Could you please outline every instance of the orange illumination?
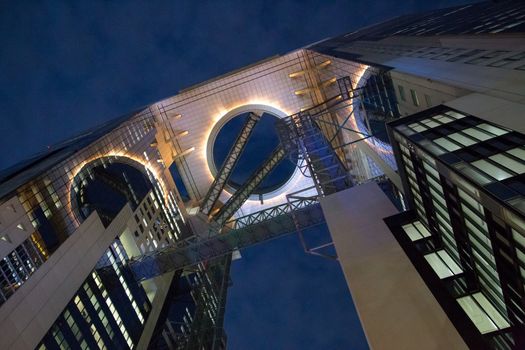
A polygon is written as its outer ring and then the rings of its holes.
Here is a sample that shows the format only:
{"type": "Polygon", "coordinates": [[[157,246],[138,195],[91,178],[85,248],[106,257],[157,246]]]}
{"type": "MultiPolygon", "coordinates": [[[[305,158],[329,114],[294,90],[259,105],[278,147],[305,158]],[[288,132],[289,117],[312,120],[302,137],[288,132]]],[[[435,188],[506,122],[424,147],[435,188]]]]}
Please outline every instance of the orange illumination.
{"type": "Polygon", "coordinates": [[[289,78],[293,78],[301,76],[305,74],[305,71],[297,71],[299,72],[294,72],[289,74],[288,76],[289,78]]]}
{"type": "MultiPolygon", "coordinates": [[[[96,155],[89,158],[85,160],[79,164],[72,170],[68,186],[69,190],[71,190],[74,179],[82,169],[84,166],[98,159],[108,157],[120,157],[127,158],[133,160],[142,165],[151,172],[158,181],[162,191],[164,198],[165,205],[168,205],[168,195],[167,188],[162,178],[160,173],[145,160],[134,155],[125,153],[126,152],[112,150],[106,154],[102,155],[96,155]]],[[[68,201],[69,211],[73,221],[77,221],[73,214],[72,206],[71,205],[71,201],[68,201]]]]}
{"type": "Polygon", "coordinates": [[[217,112],[214,116],[206,131],[206,137],[203,144],[200,146],[201,150],[199,153],[201,160],[207,165],[202,168],[206,168],[206,174],[210,182],[214,181],[213,180],[213,176],[208,166],[207,159],[207,146],[209,138],[214,127],[217,123],[221,119],[225,116],[231,111],[246,105],[261,105],[270,107],[281,111],[287,115],[293,114],[280,105],[277,101],[266,100],[264,99],[254,98],[252,99],[247,99],[225,107],[226,106],[219,107],[217,112]]]}
{"type": "Polygon", "coordinates": [[[316,68],[320,69],[325,67],[331,64],[332,63],[331,60],[327,60],[323,62],[318,65],[317,66],[316,68]]]}
{"type": "Polygon", "coordinates": [[[313,89],[310,88],[304,88],[306,89],[297,90],[293,93],[298,96],[303,95],[307,93],[313,89]]]}
{"type": "Polygon", "coordinates": [[[325,87],[336,82],[337,79],[338,78],[334,77],[321,83],[322,86],[325,87]]]}

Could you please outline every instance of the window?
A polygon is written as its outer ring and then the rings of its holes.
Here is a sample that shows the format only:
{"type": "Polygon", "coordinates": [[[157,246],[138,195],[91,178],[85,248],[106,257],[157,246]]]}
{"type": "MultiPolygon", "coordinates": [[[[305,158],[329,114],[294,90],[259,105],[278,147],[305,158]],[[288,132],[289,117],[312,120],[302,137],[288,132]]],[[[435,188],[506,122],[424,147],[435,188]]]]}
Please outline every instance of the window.
{"type": "Polygon", "coordinates": [[[522,52],[522,53],[508,57],[502,59],[492,63],[487,66],[496,67],[502,67],[510,65],[525,58],[525,52],[522,52]]]}
{"type": "Polygon", "coordinates": [[[420,55],[416,57],[425,58],[437,55],[449,49],[447,48],[443,48],[431,47],[424,53],[421,55],[420,55]]]}
{"type": "Polygon", "coordinates": [[[483,334],[499,330],[510,326],[507,321],[487,299],[483,294],[478,292],[474,294],[457,299],[457,301],[462,308],[482,334],[483,334]]]}
{"type": "Polygon", "coordinates": [[[492,51],[484,54],[479,57],[467,61],[464,63],[471,64],[476,64],[483,63],[487,61],[502,55],[509,52],[510,51],[499,50],[495,50],[497,51],[492,51]]]}
{"type": "Polygon", "coordinates": [[[433,119],[436,120],[442,124],[444,124],[449,123],[454,121],[455,119],[452,118],[446,115],[436,115],[438,116],[434,116],[433,119]]]}
{"type": "Polygon", "coordinates": [[[414,241],[427,237],[431,236],[430,232],[422,225],[420,221],[415,221],[415,222],[408,224],[402,226],[403,229],[412,241],[414,241]]]}
{"type": "Polygon", "coordinates": [[[424,94],[425,100],[427,107],[431,107],[432,106],[431,97],[430,95],[424,94]]]}
{"type": "Polygon", "coordinates": [[[492,163],[487,161],[487,160],[482,159],[471,163],[472,165],[494,178],[500,181],[513,176],[514,174],[511,173],[500,167],[495,165],[492,163]]]}
{"type": "Polygon", "coordinates": [[[489,159],[490,159],[496,162],[504,167],[513,171],[519,174],[521,174],[525,173],[525,163],[522,161],[517,160],[511,157],[504,153],[500,153],[489,157],[489,159]]]}
{"type": "Polygon", "coordinates": [[[460,119],[465,117],[466,116],[462,114],[454,111],[448,111],[444,113],[451,117],[456,119],[460,119]]]}
{"type": "Polygon", "coordinates": [[[461,148],[458,144],[454,143],[443,137],[441,138],[439,138],[432,141],[446,150],[450,152],[452,152],[461,148]]]}
{"type": "Polygon", "coordinates": [[[402,85],[398,85],[398,89],[400,97],[400,98],[402,101],[406,101],[406,97],[404,87],[402,85]]]}
{"type": "Polygon", "coordinates": [[[454,166],[458,171],[466,176],[478,184],[483,185],[493,182],[493,180],[485,175],[484,173],[479,171],[473,167],[470,166],[465,163],[461,162],[454,166]]]}
{"type": "Polygon", "coordinates": [[[428,128],[424,125],[420,125],[419,123],[413,123],[408,125],[411,129],[417,132],[422,132],[429,129],[428,128]]]}
{"type": "Polygon", "coordinates": [[[491,125],[490,125],[486,123],[483,123],[476,126],[495,135],[499,136],[509,132],[504,129],[491,125]]]}
{"type": "Polygon", "coordinates": [[[443,60],[441,59],[446,59],[459,53],[465,51],[465,49],[459,48],[455,49],[453,49],[433,58],[434,59],[438,59],[443,60]]]}
{"type": "Polygon", "coordinates": [[[467,129],[462,130],[462,132],[478,140],[483,141],[487,140],[495,136],[485,131],[475,128],[469,128],[467,129]]]}
{"type": "Polygon", "coordinates": [[[507,153],[509,153],[516,157],[521,159],[525,159],[525,149],[521,148],[513,148],[515,149],[508,150],[507,153]]]}
{"type": "Polygon", "coordinates": [[[478,142],[478,140],[471,138],[460,132],[456,132],[449,135],[447,136],[454,141],[455,141],[463,146],[469,146],[474,144],[478,142]]]}
{"type": "Polygon", "coordinates": [[[446,61],[450,62],[454,62],[462,60],[467,58],[481,53],[485,51],[486,50],[473,50],[466,52],[459,55],[451,58],[446,61]]]}
{"type": "Polygon", "coordinates": [[[441,125],[441,124],[432,118],[430,118],[428,119],[423,120],[420,122],[424,124],[429,128],[434,128],[441,125]]]}
{"type": "Polygon", "coordinates": [[[434,253],[431,253],[424,256],[427,261],[432,268],[436,273],[440,279],[446,278],[452,276],[462,273],[461,269],[453,260],[448,253],[444,250],[439,250],[434,253]]]}
{"type": "Polygon", "coordinates": [[[420,104],[418,99],[417,92],[415,90],[411,89],[410,90],[412,101],[415,106],[419,106],[420,104]]]}

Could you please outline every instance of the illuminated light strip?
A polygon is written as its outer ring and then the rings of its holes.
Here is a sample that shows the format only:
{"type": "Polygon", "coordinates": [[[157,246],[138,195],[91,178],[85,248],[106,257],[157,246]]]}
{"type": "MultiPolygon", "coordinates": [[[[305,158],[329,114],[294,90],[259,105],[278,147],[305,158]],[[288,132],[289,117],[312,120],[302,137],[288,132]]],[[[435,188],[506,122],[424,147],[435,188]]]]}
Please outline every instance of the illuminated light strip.
{"type": "MultiPolygon", "coordinates": [[[[218,122],[232,111],[238,108],[249,105],[256,105],[265,106],[281,111],[283,114],[288,115],[292,114],[291,112],[278,103],[280,102],[256,98],[249,98],[249,99],[238,102],[233,105],[226,107],[228,108],[219,107],[219,109],[211,121],[208,128],[205,133],[206,137],[205,136],[204,142],[201,146],[201,150],[203,150],[199,152],[200,157],[202,157],[201,161],[204,161],[206,165],[208,158],[207,153],[207,147],[210,136],[215,126],[218,122]]],[[[206,174],[211,184],[214,178],[208,165],[202,167],[206,170],[206,174]]]]}
{"type": "Polygon", "coordinates": [[[294,78],[302,76],[306,73],[303,69],[303,71],[299,71],[288,74],[289,79],[290,78],[294,78]]]}
{"type": "Polygon", "coordinates": [[[96,272],[92,272],[92,276],[96,283],[97,287],[101,293],[110,311],[110,312],[118,326],[129,347],[133,349],[134,345],[120,316],[105,288],[100,279],[100,278],[96,272]]]}
{"type": "MultiPolygon", "coordinates": [[[[117,266],[116,261],[112,254],[108,250],[106,254],[107,255],[114,270],[120,282],[124,289],[125,293],[130,301],[135,312],[142,325],[144,322],[144,318],[133,297],[126,282],[123,277],[120,270],[117,266]]],[[[117,254],[121,255],[121,262],[124,263],[123,257],[117,244],[113,243],[113,247],[117,250],[117,254]]]]}
{"type": "Polygon", "coordinates": [[[176,154],[174,158],[174,160],[175,160],[187,155],[195,150],[195,147],[191,147],[178,154],[176,154]]]}
{"type": "Polygon", "coordinates": [[[309,88],[306,88],[294,91],[294,93],[296,96],[300,96],[308,93],[314,89],[307,87],[309,88]]]}
{"type": "MultiPolygon", "coordinates": [[[[79,164],[71,171],[71,175],[69,179],[69,183],[67,188],[69,193],[71,190],[73,182],[76,177],[86,165],[92,162],[103,158],[118,157],[127,158],[132,160],[142,165],[147,170],[152,173],[155,179],[160,186],[161,187],[161,191],[164,196],[164,201],[167,206],[168,200],[168,195],[167,188],[160,173],[153,167],[147,162],[143,159],[135,155],[126,153],[122,151],[115,151],[113,150],[103,155],[99,155],[93,156],[83,161],[79,164]]],[[[74,216],[72,205],[70,200],[68,204],[69,213],[72,218],[73,222],[77,222],[77,218],[74,216]]]]}

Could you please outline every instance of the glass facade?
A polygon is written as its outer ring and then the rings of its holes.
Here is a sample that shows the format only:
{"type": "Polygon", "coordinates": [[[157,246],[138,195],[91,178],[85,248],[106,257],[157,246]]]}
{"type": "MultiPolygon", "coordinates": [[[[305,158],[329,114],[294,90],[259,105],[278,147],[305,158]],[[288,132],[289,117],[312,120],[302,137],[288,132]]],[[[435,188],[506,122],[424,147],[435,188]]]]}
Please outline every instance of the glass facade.
{"type": "MultiPolygon", "coordinates": [[[[486,1],[477,3],[428,11],[429,12],[401,16],[349,33],[314,44],[313,49],[330,55],[332,51],[354,41],[376,41],[393,36],[416,36],[459,35],[510,33],[519,33],[525,30],[525,6],[522,2],[509,1],[493,2],[486,1]]],[[[442,55],[453,54],[443,49],[432,47],[431,52],[435,55],[442,55]]],[[[490,53],[486,53],[485,56],[500,56],[501,50],[490,53]]],[[[397,50],[403,51],[403,47],[398,47],[397,50]]],[[[467,56],[475,55],[473,53],[467,56]]]]}
{"type": "MultiPolygon", "coordinates": [[[[441,105],[389,124],[389,131],[413,217],[399,227],[414,251],[421,255],[440,282],[435,294],[446,293],[442,300],[450,298],[455,301],[455,306],[445,310],[453,315],[460,308],[469,318],[480,338],[491,347],[501,349],[521,348],[524,325],[525,295],[523,285],[522,263],[525,232],[525,217],[522,204],[525,195],[523,174],[525,167],[525,136],[516,132],[441,105]]],[[[427,283],[435,277],[423,276],[427,283]]]]}
{"type": "MultiPolygon", "coordinates": [[[[2,198],[18,198],[21,210],[9,209],[21,218],[17,229],[28,234],[26,238],[0,260],[0,307],[75,233],[91,212],[96,211],[107,230],[122,206],[111,208],[116,212],[109,216],[88,197],[89,186],[97,182],[107,185],[99,199],[113,201],[116,194],[124,197],[134,213],[125,224],[126,230],[111,243],[89,275],[80,286],[73,297],[49,329],[37,349],[123,349],[137,346],[152,309],[155,292],[138,282],[127,266],[130,250],[135,255],[169,246],[188,238],[193,234],[184,216],[182,201],[168,169],[155,145],[158,132],[155,117],[150,108],[120,118],[53,147],[51,151],[2,172],[0,190],[2,198]],[[125,170],[119,175],[118,170],[131,167],[137,170],[150,185],[145,196],[132,185],[137,175],[125,170]]],[[[182,309],[177,308],[177,298],[169,294],[159,307],[173,310],[160,317],[151,341],[160,344],[168,339],[172,345],[181,346],[204,341],[221,343],[225,340],[222,328],[226,284],[221,284],[223,276],[228,276],[230,262],[222,261],[196,266],[197,271],[182,278],[177,273],[171,283],[178,288],[186,282],[190,305],[182,309]],[[178,321],[184,321],[185,327],[172,327],[178,321]],[[210,335],[200,340],[202,334],[210,335]]],[[[1,239],[8,241],[10,235],[2,233],[1,239]]]]}
{"type": "Polygon", "coordinates": [[[142,287],[134,279],[130,271],[123,265],[127,258],[119,242],[115,241],[99,262],[99,267],[109,264],[113,267],[113,271],[106,269],[103,274],[94,270],[78,290],[61,315],[52,326],[37,349],[100,349],[133,348],[137,343],[141,335],[144,323],[151,309],[151,306],[142,287]]]}

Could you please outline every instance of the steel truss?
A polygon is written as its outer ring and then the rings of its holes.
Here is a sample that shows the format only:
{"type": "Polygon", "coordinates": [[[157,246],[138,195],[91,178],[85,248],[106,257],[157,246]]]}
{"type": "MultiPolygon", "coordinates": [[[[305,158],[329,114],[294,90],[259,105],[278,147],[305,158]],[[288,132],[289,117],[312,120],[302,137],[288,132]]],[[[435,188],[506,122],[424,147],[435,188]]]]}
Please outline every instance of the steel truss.
{"type": "Polygon", "coordinates": [[[323,195],[327,195],[350,187],[352,184],[348,176],[348,172],[330,143],[336,137],[342,126],[335,124],[338,128],[331,140],[327,139],[319,126],[320,122],[333,124],[324,120],[323,116],[331,113],[340,108],[346,108],[359,90],[352,90],[350,81],[348,77],[338,80],[338,85],[340,89],[340,94],[335,96],[323,103],[307,110],[292,115],[284,119],[278,126],[278,133],[283,146],[292,156],[296,155],[299,160],[299,166],[302,172],[311,176],[319,193],[323,195]]]}
{"type": "MultiPolygon", "coordinates": [[[[293,219],[296,226],[296,231],[300,239],[301,244],[305,252],[306,253],[327,258],[334,260],[338,259],[335,253],[330,254],[326,253],[327,248],[334,246],[334,244],[331,238],[325,243],[320,244],[316,246],[309,246],[305,237],[304,230],[295,214],[295,211],[291,211],[291,215],[293,219]]],[[[317,186],[311,186],[295,192],[286,195],[287,203],[290,204],[295,202],[312,201],[317,202],[319,196],[308,196],[300,195],[301,193],[306,192],[316,187],[317,186]]],[[[340,179],[334,179],[336,181],[340,179]]]]}
{"type": "Polygon", "coordinates": [[[219,229],[223,227],[227,220],[231,218],[236,211],[241,207],[248,198],[264,179],[280,162],[286,156],[286,151],[279,145],[272,153],[265,163],[264,163],[254,172],[243,186],[233,194],[233,195],[221,208],[218,213],[213,216],[213,226],[219,229]]]}
{"type": "Polygon", "coordinates": [[[208,349],[212,350],[221,348],[221,342],[224,331],[223,328],[227,291],[229,283],[231,256],[228,255],[211,262],[211,266],[207,266],[205,271],[207,278],[201,278],[200,285],[195,288],[194,293],[196,299],[196,308],[191,325],[191,332],[185,337],[184,341],[180,341],[177,348],[187,350],[208,349]],[[212,290],[213,296],[209,295],[212,290]]]}
{"type": "Polygon", "coordinates": [[[128,265],[138,281],[142,281],[168,272],[182,269],[218,257],[228,254],[236,250],[275,238],[296,231],[298,226],[303,229],[323,223],[324,217],[320,206],[315,200],[309,199],[299,199],[283,205],[278,209],[272,208],[249,215],[245,217],[230,221],[231,227],[239,227],[235,229],[226,228],[222,234],[202,239],[188,245],[177,247],[169,247],[162,250],[146,253],[139,257],[129,260],[128,265]]]}
{"type": "Polygon", "coordinates": [[[231,148],[222,166],[218,172],[200,207],[200,211],[209,216],[217,201],[240,157],[255,126],[261,117],[254,113],[250,113],[244,125],[235,142],[231,148]]]}
{"type": "MultiPolygon", "coordinates": [[[[334,150],[348,145],[333,146],[332,142],[338,132],[345,129],[362,135],[357,142],[371,136],[345,127],[350,115],[340,124],[332,124],[337,127],[335,136],[329,141],[319,128],[319,123],[331,123],[322,119],[323,115],[351,106],[354,98],[360,97],[360,89],[352,90],[350,81],[347,77],[339,80],[340,94],[331,98],[319,105],[283,119],[278,127],[281,144],[275,149],[270,157],[226,203],[212,218],[209,234],[181,242],[176,246],[167,247],[160,250],[148,253],[129,261],[129,265],[138,281],[143,280],[168,272],[189,267],[214,258],[226,255],[236,250],[289,233],[298,231],[306,252],[313,254],[325,256],[319,251],[333,243],[327,243],[317,247],[310,248],[306,246],[301,230],[324,222],[324,217],[316,196],[302,197],[296,194],[287,195],[287,203],[228,221],[243,204],[264,179],[286,155],[295,153],[301,161],[304,172],[312,177],[319,196],[325,196],[352,186],[352,181],[350,175],[334,150]]],[[[220,181],[224,184],[226,177],[242,151],[242,142],[238,139],[235,145],[238,149],[229,151],[236,153],[231,159],[228,171],[224,171],[220,181]]],[[[245,124],[246,134],[242,136],[244,143],[249,136],[250,129],[245,124]]],[[[207,211],[214,207],[204,203],[203,207],[207,211]]],[[[248,123],[253,123],[252,128],[257,121],[252,118],[248,123]]],[[[213,196],[217,195],[219,184],[217,188],[209,191],[216,191],[213,196]]],[[[211,202],[211,193],[206,200],[211,202]]]]}
{"type": "MultiPolygon", "coordinates": [[[[189,285],[186,289],[177,289],[184,293],[188,293],[194,301],[195,308],[191,316],[187,318],[182,318],[178,321],[166,320],[162,328],[154,337],[150,343],[150,348],[166,348],[179,350],[222,349],[222,341],[224,333],[223,327],[227,290],[230,283],[230,275],[231,255],[227,255],[208,262],[193,274],[179,277],[188,281],[189,285]]],[[[178,303],[173,298],[172,303],[178,303]]],[[[180,294],[174,298],[180,298],[180,294]]]]}

